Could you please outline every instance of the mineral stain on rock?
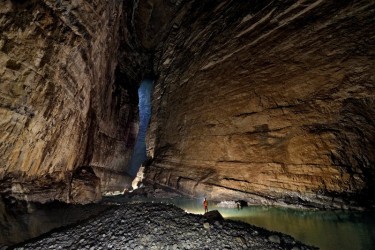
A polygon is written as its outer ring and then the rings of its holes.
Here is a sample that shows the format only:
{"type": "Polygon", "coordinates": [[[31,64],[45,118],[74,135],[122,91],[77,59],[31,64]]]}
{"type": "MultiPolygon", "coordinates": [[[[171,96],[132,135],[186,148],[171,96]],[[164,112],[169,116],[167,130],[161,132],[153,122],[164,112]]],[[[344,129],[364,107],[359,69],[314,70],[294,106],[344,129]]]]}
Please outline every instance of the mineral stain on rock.
{"type": "Polygon", "coordinates": [[[169,64],[157,64],[160,76],[155,88],[153,111],[148,143],[149,150],[154,160],[146,172],[146,178],[199,197],[206,196],[212,199],[239,199],[261,204],[298,205],[322,208],[361,208],[374,206],[373,188],[374,164],[374,122],[372,117],[374,96],[374,48],[369,39],[375,35],[370,23],[374,18],[374,3],[370,1],[344,2],[314,1],[307,3],[303,1],[286,1],[281,4],[275,1],[221,2],[213,1],[209,3],[193,3],[177,29],[166,38],[162,62],[169,58],[174,58],[169,64]],[[205,10],[211,15],[200,15],[205,10]]]}
{"type": "MultiPolygon", "coordinates": [[[[142,139],[142,156],[148,159],[143,168],[146,182],[167,187],[188,195],[216,200],[239,200],[253,204],[342,209],[370,209],[375,207],[375,81],[375,57],[374,38],[375,2],[371,0],[345,1],[316,0],[252,1],[174,1],[149,0],[141,1],[107,1],[3,0],[0,5],[0,193],[4,198],[46,203],[52,201],[75,203],[99,202],[103,193],[129,189],[139,164],[131,163],[137,153],[137,136],[142,139]],[[142,79],[155,73],[150,106],[152,119],[140,128],[138,91],[142,79]]],[[[20,248],[97,248],[201,249],[214,247],[220,249],[311,249],[284,235],[226,221],[212,223],[198,216],[186,214],[174,207],[146,204],[120,206],[86,223],[26,244],[20,248]]]]}
{"type": "Polygon", "coordinates": [[[0,7],[0,179],[0,191],[9,196],[43,202],[52,200],[79,202],[71,197],[72,191],[83,202],[98,200],[102,192],[122,190],[130,185],[134,174],[129,168],[138,132],[139,114],[137,91],[145,74],[156,73],[152,98],[152,115],[146,138],[148,165],[145,169],[146,179],[194,196],[206,196],[212,199],[244,200],[251,203],[331,208],[374,208],[375,146],[374,101],[374,32],[375,4],[372,0],[348,1],[218,1],[111,1],[107,2],[61,1],[22,1],[4,0],[0,7]],[[83,165],[93,170],[89,177],[84,174],[77,179],[72,178],[83,165]]]}

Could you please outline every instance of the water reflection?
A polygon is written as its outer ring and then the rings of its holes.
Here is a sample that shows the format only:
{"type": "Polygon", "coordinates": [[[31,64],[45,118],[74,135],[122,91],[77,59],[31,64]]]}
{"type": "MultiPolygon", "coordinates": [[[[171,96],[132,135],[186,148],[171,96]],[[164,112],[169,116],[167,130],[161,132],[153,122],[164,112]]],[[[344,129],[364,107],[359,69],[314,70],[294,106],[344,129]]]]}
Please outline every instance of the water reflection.
{"type": "MultiPolygon", "coordinates": [[[[218,207],[209,201],[209,210],[217,209],[225,218],[242,221],[271,230],[286,233],[305,243],[319,247],[323,250],[357,250],[361,249],[365,250],[374,249],[375,243],[375,212],[322,211],[316,211],[257,206],[245,207],[243,209],[218,207]]],[[[3,202],[0,197],[0,247],[12,245],[37,236],[58,227],[67,225],[94,215],[107,208],[103,205],[68,205],[59,203],[44,205],[3,202]]],[[[167,199],[160,199],[138,198],[139,201],[154,201],[174,204],[191,213],[204,214],[203,200],[181,198],[167,199]]],[[[118,197],[110,197],[107,201],[121,203],[128,202],[129,199],[118,197]]]]}
{"type": "MultiPolygon", "coordinates": [[[[360,212],[338,211],[318,211],[256,206],[245,207],[239,210],[236,208],[226,208],[218,207],[211,202],[209,205],[209,210],[217,209],[226,219],[238,220],[271,230],[286,233],[307,244],[316,246],[323,250],[365,250],[374,249],[375,243],[375,212],[360,212]]],[[[202,214],[204,211],[202,204],[203,200],[183,199],[171,199],[162,201],[174,204],[191,213],[202,214]]]]}
{"type": "Polygon", "coordinates": [[[10,246],[38,236],[55,228],[62,227],[87,218],[100,212],[107,208],[106,206],[91,204],[93,205],[70,205],[59,203],[54,203],[46,205],[34,204],[12,200],[3,200],[0,196],[0,249],[6,246],[10,246]]]}
{"type": "Polygon", "coordinates": [[[318,246],[322,249],[371,249],[375,243],[375,217],[373,213],[366,213],[323,211],[301,211],[289,209],[271,208],[266,209],[252,208],[244,208],[245,214],[230,216],[229,218],[243,221],[272,230],[284,232],[291,235],[300,240],[306,243],[318,246]]]}

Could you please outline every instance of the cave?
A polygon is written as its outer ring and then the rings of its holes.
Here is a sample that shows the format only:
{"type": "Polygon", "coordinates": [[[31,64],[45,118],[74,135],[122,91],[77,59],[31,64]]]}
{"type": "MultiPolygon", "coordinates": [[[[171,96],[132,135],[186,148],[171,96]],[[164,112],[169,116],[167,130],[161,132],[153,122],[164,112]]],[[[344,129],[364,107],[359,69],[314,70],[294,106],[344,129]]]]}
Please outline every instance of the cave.
{"type": "MultiPolygon", "coordinates": [[[[268,206],[324,210],[373,211],[375,206],[375,2],[371,0],[326,1],[322,0],[249,1],[123,0],[98,1],[4,0],[0,6],[0,194],[5,203],[21,204],[26,211],[31,203],[44,204],[57,203],[75,207],[84,204],[99,203],[109,194],[131,193],[134,179],[141,165],[143,183],[149,187],[142,192],[146,195],[161,189],[198,199],[205,197],[210,201],[240,201],[253,206],[268,206]]],[[[268,242],[279,242],[270,236],[268,242]]]]}
{"type": "Polygon", "coordinates": [[[141,166],[141,165],[147,161],[146,143],[145,141],[149,122],[151,115],[151,94],[153,87],[153,79],[150,77],[148,77],[143,79],[139,87],[138,92],[139,102],[138,100],[139,114],[139,127],[137,135],[137,139],[134,146],[132,158],[130,160],[128,168],[128,173],[131,177],[135,177],[141,166]]]}

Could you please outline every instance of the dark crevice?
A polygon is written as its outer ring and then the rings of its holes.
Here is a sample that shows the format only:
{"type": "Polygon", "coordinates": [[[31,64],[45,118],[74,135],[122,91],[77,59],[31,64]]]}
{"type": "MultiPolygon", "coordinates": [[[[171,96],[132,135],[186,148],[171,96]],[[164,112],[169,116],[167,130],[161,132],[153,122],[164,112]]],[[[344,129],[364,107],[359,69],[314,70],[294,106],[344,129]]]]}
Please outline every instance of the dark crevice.
{"type": "Polygon", "coordinates": [[[134,148],[133,154],[127,169],[128,174],[133,177],[136,175],[142,163],[147,160],[146,145],[145,139],[151,115],[151,98],[153,87],[154,78],[146,76],[143,80],[138,90],[139,102],[139,129],[136,142],[134,148]]]}

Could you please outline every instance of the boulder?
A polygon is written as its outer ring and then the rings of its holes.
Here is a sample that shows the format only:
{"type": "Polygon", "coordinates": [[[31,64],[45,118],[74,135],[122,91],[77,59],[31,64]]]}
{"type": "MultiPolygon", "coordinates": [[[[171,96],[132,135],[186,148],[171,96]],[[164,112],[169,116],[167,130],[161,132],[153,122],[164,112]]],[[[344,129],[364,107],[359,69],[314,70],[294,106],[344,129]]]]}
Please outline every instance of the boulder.
{"type": "Polygon", "coordinates": [[[211,211],[210,211],[204,214],[204,218],[205,216],[206,221],[211,223],[217,221],[223,221],[224,219],[218,210],[213,210],[211,211]]]}

